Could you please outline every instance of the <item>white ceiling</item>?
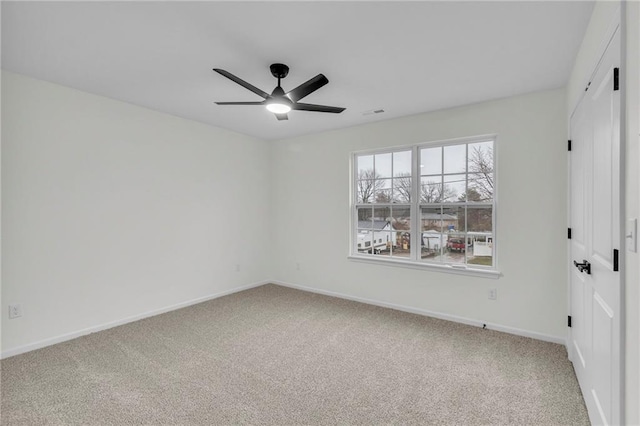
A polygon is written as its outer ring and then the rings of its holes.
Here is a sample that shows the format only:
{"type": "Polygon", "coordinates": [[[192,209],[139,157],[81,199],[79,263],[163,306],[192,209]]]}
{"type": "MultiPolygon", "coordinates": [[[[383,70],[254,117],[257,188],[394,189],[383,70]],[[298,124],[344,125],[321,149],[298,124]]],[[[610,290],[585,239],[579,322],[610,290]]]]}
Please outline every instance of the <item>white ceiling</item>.
{"type": "Polygon", "coordinates": [[[2,68],[8,70],[261,138],[271,140],[324,131],[536,91],[565,86],[593,7],[593,2],[393,2],[6,2],[2,3],[2,68]],[[245,101],[262,100],[256,95],[211,70],[223,68],[269,93],[276,85],[268,66],[277,61],[290,65],[290,75],[281,83],[286,91],[322,72],[331,82],[302,101],[348,108],[341,115],[298,111],[290,112],[288,121],[279,121],[261,106],[217,106],[213,101],[245,101]],[[363,111],[384,108],[384,114],[362,115],[363,111]]]}

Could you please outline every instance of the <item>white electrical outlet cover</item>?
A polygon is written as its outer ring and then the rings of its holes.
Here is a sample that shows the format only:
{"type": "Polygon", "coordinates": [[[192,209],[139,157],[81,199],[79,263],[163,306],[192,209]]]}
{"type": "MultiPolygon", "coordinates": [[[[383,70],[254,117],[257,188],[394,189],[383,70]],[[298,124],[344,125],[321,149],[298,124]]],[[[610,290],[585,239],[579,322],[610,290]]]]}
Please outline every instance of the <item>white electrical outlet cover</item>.
{"type": "Polygon", "coordinates": [[[17,318],[22,316],[22,308],[20,304],[13,304],[9,305],[9,318],[12,319],[17,318]]]}

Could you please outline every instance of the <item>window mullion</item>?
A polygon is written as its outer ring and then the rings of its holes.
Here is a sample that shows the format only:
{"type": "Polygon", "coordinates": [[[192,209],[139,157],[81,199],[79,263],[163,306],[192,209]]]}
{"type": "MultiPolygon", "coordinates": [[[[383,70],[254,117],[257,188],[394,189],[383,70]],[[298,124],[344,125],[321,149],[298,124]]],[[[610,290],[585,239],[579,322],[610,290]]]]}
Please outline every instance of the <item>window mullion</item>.
{"type": "Polygon", "coordinates": [[[468,241],[469,237],[468,220],[469,187],[469,144],[465,144],[465,193],[464,198],[465,202],[464,208],[465,224],[464,241],[465,247],[464,260],[464,264],[468,266],[468,241]]]}
{"type": "Polygon", "coordinates": [[[421,239],[419,203],[420,195],[420,165],[419,150],[417,146],[414,146],[412,153],[412,178],[411,221],[412,248],[412,259],[417,262],[420,258],[421,245],[420,240],[421,239]]]}
{"type": "Polygon", "coordinates": [[[357,155],[353,154],[351,163],[353,168],[352,173],[353,184],[352,187],[351,214],[352,225],[351,228],[350,253],[358,253],[357,249],[358,221],[358,175],[358,164],[357,155]]]}

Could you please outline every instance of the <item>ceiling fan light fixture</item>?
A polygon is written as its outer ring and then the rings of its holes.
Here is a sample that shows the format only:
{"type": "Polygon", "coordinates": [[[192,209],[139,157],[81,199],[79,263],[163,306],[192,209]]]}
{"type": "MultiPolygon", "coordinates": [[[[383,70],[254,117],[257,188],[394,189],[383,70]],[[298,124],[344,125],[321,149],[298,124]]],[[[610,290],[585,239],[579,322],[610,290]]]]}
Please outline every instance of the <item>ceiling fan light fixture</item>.
{"type": "Polygon", "coordinates": [[[270,69],[273,76],[278,79],[278,86],[269,94],[223,69],[213,68],[214,71],[238,84],[263,98],[265,101],[239,102],[214,102],[219,105],[264,105],[268,111],[274,113],[278,120],[288,120],[287,113],[293,109],[299,111],[307,111],[329,113],[342,113],[346,108],[304,103],[298,102],[302,99],[327,84],[329,81],[323,74],[319,74],[286,93],[283,90],[280,83],[282,78],[287,76],[289,69],[285,64],[276,63],[271,65],[270,69]]]}
{"type": "Polygon", "coordinates": [[[276,101],[276,102],[266,104],[266,109],[271,112],[277,114],[285,114],[291,111],[291,107],[285,103],[281,103],[276,101]]]}

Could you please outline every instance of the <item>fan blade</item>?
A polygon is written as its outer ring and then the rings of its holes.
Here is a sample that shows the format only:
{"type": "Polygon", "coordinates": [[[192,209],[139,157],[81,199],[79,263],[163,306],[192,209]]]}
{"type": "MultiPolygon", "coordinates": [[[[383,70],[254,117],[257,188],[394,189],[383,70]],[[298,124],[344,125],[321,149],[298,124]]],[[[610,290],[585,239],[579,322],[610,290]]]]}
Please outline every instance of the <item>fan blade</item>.
{"type": "Polygon", "coordinates": [[[269,95],[267,93],[234,75],[224,70],[220,69],[213,69],[213,70],[240,85],[251,91],[256,94],[266,99],[269,95]]]}
{"type": "Polygon", "coordinates": [[[260,101],[258,102],[214,102],[218,105],[264,105],[264,101],[260,101]]]}
{"type": "Polygon", "coordinates": [[[303,83],[297,87],[288,92],[285,96],[289,97],[294,103],[301,99],[325,85],[329,82],[327,78],[322,74],[318,74],[318,75],[303,83]]]}
{"type": "Polygon", "coordinates": [[[292,109],[297,110],[333,113],[340,113],[346,109],[346,108],[337,107],[320,105],[313,104],[299,103],[295,103],[292,105],[292,109]]]}
{"type": "Polygon", "coordinates": [[[279,121],[282,120],[288,120],[288,117],[286,113],[282,114],[274,114],[279,121]]]}

